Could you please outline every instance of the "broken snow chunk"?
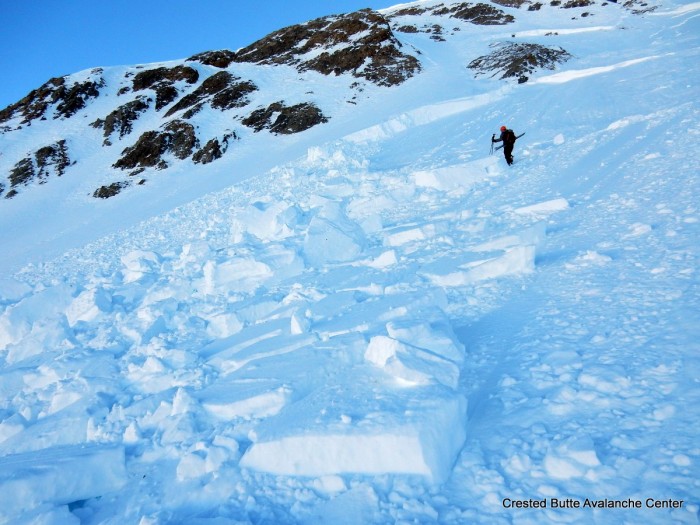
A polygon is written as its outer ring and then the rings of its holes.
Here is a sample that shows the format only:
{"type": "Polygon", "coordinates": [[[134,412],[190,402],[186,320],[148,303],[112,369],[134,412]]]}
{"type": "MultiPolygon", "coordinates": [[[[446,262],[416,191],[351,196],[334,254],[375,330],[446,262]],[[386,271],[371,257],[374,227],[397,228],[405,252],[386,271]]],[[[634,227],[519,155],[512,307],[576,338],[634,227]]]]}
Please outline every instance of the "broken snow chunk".
{"type": "Polygon", "coordinates": [[[503,255],[470,263],[464,270],[443,274],[426,273],[425,276],[438,286],[451,287],[466,286],[477,282],[509,276],[534,272],[536,248],[532,246],[516,246],[505,251],[503,255]]]}
{"type": "Polygon", "coordinates": [[[428,322],[409,320],[399,320],[391,321],[386,325],[389,336],[394,339],[421,348],[459,364],[464,361],[464,346],[457,340],[446,318],[428,322]]]}
{"type": "Polygon", "coordinates": [[[329,263],[347,262],[358,258],[365,246],[366,242],[364,232],[357,223],[349,219],[339,203],[329,202],[324,207],[311,221],[304,240],[304,256],[311,265],[320,266],[329,263]]]}
{"type": "Polygon", "coordinates": [[[236,418],[247,419],[256,419],[269,417],[275,415],[287,404],[291,391],[283,386],[273,387],[270,381],[249,383],[241,382],[225,383],[213,386],[199,393],[204,409],[213,416],[224,421],[229,421],[236,418]]]}
{"type": "Polygon", "coordinates": [[[367,266],[377,269],[384,269],[395,265],[398,261],[396,254],[394,250],[389,250],[384,252],[379,256],[371,260],[364,263],[367,266]]]}
{"type": "Polygon", "coordinates": [[[0,443],[10,438],[24,430],[26,423],[26,419],[19,414],[15,414],[1,422],[0,423],[0,443]]]}
{"type": "Polygon", "coordinates": [[[0,458],[0,523],[19,523],[18,518],[29,511],[33,511],[44,505],[66,505],[73,502],[98,497],[117,492],[127,483],[127,474],[125,466],[125,453],[122,447],[80,445],[78,446],[60,447],[7,456],[0,458]]]}
{"type": "Polygon", "coordinates": [[[279,240],[287,238],[293,234],[301,213],[298,207],[283,201],[277,202],[257,202],[249,206],[237,217],[232,226],[232,239],[240,241],[239,236],[244,231],[261,240],[279,240]]]}
{"type": "Polygon", "coordinates": [[[243,327],[243,325],[236,314],[232,312],[221,312],[205,318],[208,322],[207,327],[207,334],[215,338],[225,338],[240,332],[243,327]]]}
{"type": "Polygon", "coordinates": [[[160,267],[162,260],[160,256],[156,253],[151,251],[134,250],[121,257],[121,261],[125,268],[122,270],[124,282],[128,283],[140,280],[147,274],[155,274],[160,267]]]}
{"type": "Polygon", "coordinates": [[[237,292],[252,293],[268,279],[273,275],[272,269],[267,265],[252,258],[237,258],[218,264],[209,260],[204,266],[204,275],[201,289],[206,294],[237,292]]]}
{"type": "Polygon", "coordinates": [[[385,239],[385,244],[388,246],[397,247],[417,241],[426,240],[426,230],[427,226],[420,228],[413,228],[407,229],[390,234],[387,235],[385,239]]]}
{"type": "Polygon", "coordinates": [[[67,286],[55,286],[26,297],[16,304],[9,307],[0,315],[0,350],[4,350],[11,345],[16,345],[7,356],[8,363],[43,351],[44,347],[60,347],[65,339],[69,339],[69,328],[65,319],[64,312],[72,300],[71,289],[67,286]]]}
{"type": "Polygon", "coordinates": [[[435,354],[386,336],[377,336],[372,337],[365,353],[365,359],[395,378],[401,385],[410,386],[426,385],[434,382],[438,382],[450,388],[456,389],[458,384],[460,371],[455,363],[435,354]]]}
{"type": "Polygon", "coordinates": [[[515,246],[524,245],[530,245],[539,248],[543,246],[546,235],[546,223],[541,221],[519,233],[496,238],[478,245],[471,248],[471,251],[478,252],[486,252],[498,250],[504,250],[515,246]]]}
{"type": "Polygon", "coordinates": [[[291,317],[291,324],[290,329],[292,334],[296,335],[298,334],[307,333],[310,329],[311,323],[308,317],[306,308],[300,308],[293,313],[291,317]]]}
{"type": "Polygon", "coordinates": [[[112,309],[111,297],[102,287],[85,290],[78,295],[67,308],[65,313],[69,325],[72,327],[80,321],[90,322],[94,320],[102,313],[109,313],[112,309]]]}
{"type": "Polygon", "coordinates": [[[563,198],[559,198],[540,203],[515,209],[514,213],[521,215],[548,215],[556,212],[565,210],[569,208],[569,204],[567,200],[563,198]]]}
{"type": "Polygon", "coordinates": [[[183,481],[200,477],[207,473],[205,458],[196,453],[191,453],[183,456],[178,465],[176,471],[178,481],[183,481]]]}
{"type": "Polygon", "coordinates": [[[406,396],[403,389],[374,390],[376,395],[366,396],[366,389],[370,386],[360,379],[339,397],[335,386],[329,386],[283,408],[277,416],[263,421],[256,431],[253,444],[241,459],[241,467],[282,475],[303,476],[337,476],[347,474],[378,474],[391,473],[423,476],[432,482],[439,483],[449,475],[454,461],[465,440],[466,399],[439,385],[421,387],[411,396],[406,396]],[[352,413],[352,419],[349,423],[340,416],[352,413]]]}

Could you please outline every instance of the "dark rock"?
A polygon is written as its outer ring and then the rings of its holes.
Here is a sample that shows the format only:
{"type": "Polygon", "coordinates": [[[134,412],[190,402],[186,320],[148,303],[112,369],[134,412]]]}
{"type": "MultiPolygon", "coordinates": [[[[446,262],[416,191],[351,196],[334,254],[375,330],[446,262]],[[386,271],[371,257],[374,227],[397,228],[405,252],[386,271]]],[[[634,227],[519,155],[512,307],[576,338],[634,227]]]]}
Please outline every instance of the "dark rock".
{"type": "Polygon", "coordinates": [[[536,2],[528,6],[528,11],[538,11],[542,8],[543,4],[538,2],[536,2]]]}
{"type": "Polygon", "coordinates": [[[67,87],[65,76],[51,79],[39,88],[30,92],[26,97],[0,111],[0,124],[15,117],[18,112],[23,118],[22,123],[28,123],[36,119],[44,118],[49,107],[54,104],[58,104],[53,118],[63,117],[68,118],[86,106],[87,100],[99,96],[99,89],[105,85],[103,80],[96,81],[90,80],[67,87]]]}
{"type": "Polygon", "coordinates": [[[223,136],[222,143],[220,143],[217,137],[208,141],[203,148],[194,153],[192,158],[195,163],[207,164],[222,157],[227,150],[230,144],[229,140],[238,138],[234,131],[223,136]]]}
{"type": "Polygon", "coordinates": [[[207,164],[222,157],[223,156],[223,152],[217,138],[208,141],[203,148],[194,153],[192,159],[194,163],[207,164]]]}
{"type": "Polygon", "coordinates": [[[404,25],[397,28],[396,27],[396,31],[402,32],[405,33],[418,33],[419,31],[417,27],[413,25],[404,25]]]}
{"type": "Polygon", "coordinates": [[[491,0],[496,4],[506,7],[515,8],[519,8],[525,4],[530,4],[530,0],[491,0]]]}
{"type": "Polygon", "coordinates": [[[133,87],[134,91],[152,88],[164,82],[171,84],[178,81],[185,81],[190,84],[198,82],[199,76],[198,72],[193,68],[186,66],[178,66],[171,68],[167,68],[163,67],[150,70],[143,71],[135,75],[133,81],[133,87]]]}
{"type": "Polygon", "coordinates": [[[236,81],[231,84],[214,95],[211,104],[212,108],[223,110],[242,107],[249,103],[247,95],[257,90],[257,86],[252,81],[236,81]]]}
{"type": "Polygon", "coordinates": [[[103,120],[99,119],[92,124],[93,127],[102,127],[104,130],[104,137],[107,138],[113,134],[117,130],[120,138],[130,133],[133,128],[132,123],[138,119],[139,115],[148,109],[149,105],[149,99],[143,96],[121,106],[111,113],[103,120]]]}
{"type": "Polygon", "coordinates": [[[129,186],[131,182],[127,181],[117,182],[111,184],[107,186],[102,186],[93,192],[93,197],[97,198],[106,199],[115,196],[121,192],[121,190],[129,186]]]}
{"type": "Polygon", "coordinates": [[[197,146],[197,140],[194,128],[191,124],[182,121],[176,120],[166,124],[162,131],[149,131],[141,135],[134,145],[125,149],[122,153],[122,157],[112,166],[116,168],[127,169],[154,167],[161,169],[167,168],[167,164],[162,156],[169,152],[181,160],[189,157],[197,146]]]}
{"type": "Polygon", "coordinates": [[[562,7],[566,9],[582,7],[585,7],[596,4],[591,0],[570,0],[562,6],[562,7]]]}
{"type": "Polygon", "coordinates": [[[328,120],[317,107],[309,103],[304,103],[289,107],[284,106],[282,102],[276,102],[266,108],[256,110],[248,117],[242,121],[243,124],[254,129],[256,133],[264,129],[269,129],[272,133],[279,134],[292,134],[307,130],[318,124],[327,122],[328,120]],[[271,119],[276,115],[274,121],[271,119]]]}
{"type": "Polygon", "coordinates": [[[199,78],[198,72],[193,68],[186,66],[178,66],[171,68],[167,68],[163,67],[140,72],[133,78],[133,91],[140,91],[146,89],[153,89],[156,94],[156,110],[159,110],[171,103],[177,98],[178,92],[174,85],[175,82],[184,81],[190,84],[196,83],[199,78]]]}
{"type": "Polygon", "coordinates": [[[236,54],[234,52],[227,50],[219,50],[217,51],[210,51],[197,54],[186,60],[191,61],[196,61],[206,65],[208,65],[224,69],[228,67],[231,63],[235,61],[236,54]]]}
{"type": "Polygon", "coordinates": [[[321,18],[299,25],[291,26],[277,31],[241,50],[236,55],[236,61],[266,64],[286,64],[296,66],[300,71],[313,70],[327,75],[349,73],[359,78],[364,78],[380,85],[395,85],[410,77],[421,69],[416,57],[399,52],[401,45],[393,34],[386,18],[374,11],[366,9],[354,13],[321,18]],[[313,57],[307,60],[302,57],[310,52],[313,57]]]}
{"type": "Polygon", "coordinates": [[[70,163],[64,139],[52,145],[41,148],[35,154],[35,158],[38,169],[38,175],[39,179],[43,180],[49,176],[52,170],[59,177],[65,173],[65,169],[70,163]]]}
{"type": "Polygon", "coordinates": [[[11,189],[7,194],[5,197],[6,199],[10,199],[17,195],[18,193],[16,189],[11,189]]]}
{"type": "Polygon", "coordinates": [[[437,41],[442,41],[444,42],[445,40],[442,35],[443,35],[443,27],[437,24],[435,24],[430,28],[429,27],[428,32],[432,34],[431,39],[437,41]]]}
{"type": "Polygon", "coordinates": [[[477,25],[505,25],[514,22],[515,18],[490,5],[481,3],[475,4],[464,3],[448,8],[452,17],[470,22],[477,25]]]}
{"type": "Polygon", "coordinates": [[[643,14],[655,11],[658,6],[651,6],[644,0],[628,0],[622,4],[625,8],[630,10],[634,14],[643,14]]]}
{"type": "MultiPolygon", "coordinates": [[[[9,179],[10,185],[13,189],[21,185],[27,185],[33,180],[38,180],[40,184],[44,184],[52,174],[60,177],[65,174],[65,169],[70,163],[66,145],[64,139],[54,144],[40,148],[34,153],[19,161],[10,172],[9,179]]],[[[15,189],[13,196],[18,193],[15,189]]]]}
{"type": "Polygon", "coordinates": [[[248,102],[247,95],[257,89],[256,85],[249,81],[243,81],[227,72],[223,71],[213,75],[205,80],[196,90],[184,97],[179,101],[166,113],[166,117],[184,109],[198,106],[198,108],[186,118],[197,112],[204,101],[211,100],[212,107],[219,109],[230,109],[236,107],[244,107],[248,102]]]}
{"type": "Polygon", "coordinates": [[[99,88],[104,87],[105,83],[102,79],[99,83],[88,81],[80,84],[76,83],[71,88],[61,92],[58,99],[60,102],[56,108],[57,115],[53,118],[63,117],[67,118],[70,117],[86,106],[87,99],[96,98],[99,94],[99,88]]]}
{"type": "Polygon", "coordinates": [[[11,171],[9,177],[10,185],[12,188],[21,184],[25,185],[35,178],[35,168],[31,158],[28,157],[18,162],[11,171]]]}
{"type": "Polygon", "coordinates": [[[418,16],[424,14],[430,9],[428,8],[409,7],[411,8],[405,8],[398,11],[392,14],[392,17],[407,16],[418,16]]]}
{"type": "Polygon", "coordinates": [[[500,74],[501,79],[526,77],[538,69],[555,69],[555,65],[566,61],[572,56],[561,48],[549,48],[538,44],[520,43],[499,44],[494,53],[477,58],[470,63],[468,67],[477,71],[476,76],[491,73],[492,77],[500,74]]]}
{"type": "MultiPolygon", "coordinates": [[[[391,18],[410,16],[417,16],[428,13],[434,16],[448,16],[480,25],[503,25],[514,22],[514,17],[488,4],[482,3],[474,4],[463,2],[456,4],[451,4],[447,6],[443,4],[439,4],[430,8],[421,8],[413,7],[400,10],[392,14],[391,18]]],[[[508,7],[519,7],[524,4],[530,2],[527,0],[494,0],[495,3],[508,7]]]]}

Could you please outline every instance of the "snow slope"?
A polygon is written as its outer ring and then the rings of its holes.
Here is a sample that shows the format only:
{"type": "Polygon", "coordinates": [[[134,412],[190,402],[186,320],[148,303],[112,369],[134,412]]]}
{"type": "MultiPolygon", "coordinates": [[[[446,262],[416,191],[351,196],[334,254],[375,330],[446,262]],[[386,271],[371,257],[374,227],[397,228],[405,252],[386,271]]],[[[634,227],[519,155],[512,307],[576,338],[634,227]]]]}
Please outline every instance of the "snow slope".
{"type": "MultiPolygon", "coordinates": [[[[423,72],[399,87],[375,90],[324,125],[293,137],[257,136],[235,159],[201,168],[201,180],[174,174],[105,202],[73,197],[51,210],[52,219],[19,213],[44,197],[11,200],[2,210],[5,276],[0,283],[0,522],[49,524],[398,523],[695,523],[699,522],[700,302],[697,270],[699,253],[698,64],[700,4],[666,2],[651,14],[635,15],[614,4],[587,7],[594,15],[580,19],[578,10],[517,11],[514,25],[466,27],[441,43],[421,34],[400,34],[404,45],[420,50],[423,72]],[[557,71],[542,71],[522,85],[474,76],[464,65],[495,42],[514,38],[560,45],[575,56],[557,71]],[[516,143],[514,166],[489,153],[489,136],[503,123],[528,133],[516,143]]],[[[313,89],[321,107],[347,107],[345,100],[332,102],[342,78],[322,78],[313,89]]],[[[60,196],[82,182],[62,180],[45,191],[60,196]]],[[[253,73],[274,82],[277,71],[253,73]]]]}

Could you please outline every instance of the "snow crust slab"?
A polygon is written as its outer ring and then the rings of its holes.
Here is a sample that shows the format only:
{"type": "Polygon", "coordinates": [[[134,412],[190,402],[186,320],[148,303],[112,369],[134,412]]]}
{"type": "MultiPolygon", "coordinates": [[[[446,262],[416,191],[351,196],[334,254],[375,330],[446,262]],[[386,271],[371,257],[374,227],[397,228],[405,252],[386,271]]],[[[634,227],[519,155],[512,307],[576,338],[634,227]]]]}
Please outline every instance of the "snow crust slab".
{"type": "Polygon", "coordinates": [[[0,458],[0,518],[18,517],[35,509],[44,504],[64,505],[81,500],[106,495],[117,491],[127,483],[128,479],[125,463],[125,449],[119,446],[109,447],[95,445],[85,446],[59,447],[35,452],[7,456],[0,458]]]}
{"type": "Polygon", "coordinates": [[[369,394],[359,386],[354,386],[341,398],[331,392],[321,390],[281,412],[276,420],[263,423],[256,432],[256,441],[240,460],[243,467],[281,475],[310,476],[395,473],[422,476],[437,484],[445,480],[466,435],[465,423],[467,400],[442,387],[406,387],[397,391],[386,390],[369,394]]]}

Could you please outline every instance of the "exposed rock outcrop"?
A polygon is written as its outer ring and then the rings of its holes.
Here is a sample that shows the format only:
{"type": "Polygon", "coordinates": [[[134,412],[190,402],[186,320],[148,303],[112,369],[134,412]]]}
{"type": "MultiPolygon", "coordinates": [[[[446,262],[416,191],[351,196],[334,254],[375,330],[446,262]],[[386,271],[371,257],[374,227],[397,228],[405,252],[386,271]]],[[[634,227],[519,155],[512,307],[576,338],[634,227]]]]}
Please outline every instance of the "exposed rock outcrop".
{"type": "Polygon", "coordinates": [[[304,131],[318,124],[327,122],[328,120],[317,107],[310,103],[303,103],[288,107],[282,102],[275,102],[266,108],[262,108],[255,111],[248,117],[242,121],[243,124],[254,129],[257,132],[266,129],[275,134],[291,134],[304,131]]]}
{"type": "Polygon", "coordinates": [[[149,131],[141,135],[134,145],[123,150],[122,156],[112,167],[124,169],[155,167],[162,170],[168,166],[163,156],[170,153],[177,158],[182,160],[189,157],[198,144],[194,128],[191,124],[179,120],[175,120],[165,124],[162,131],[149,131]]]}
{"type": "Polygon", "coordinates": [[[43,147],[16,163],[8,177],[10,185],[12,189],[5,197],[10,198],[18,193],[17,187],[27,185],[32,181],[36,180],[41,184],[45,183],[50,176],[54,175],[59,177],[65,174],[65,171],[70,162],[65,140],[61,140],[51,145],[43,147]]]}
{"type": "Polygon", "coordinates": [[[492,0],[493,3],[506,7],[515,8],[519,8],[525,5],[529,5],[531,4],[530,0],[492,0]]]}
{"type": "Polygon", "coordinates": [[[208,65],[224,69],[230,66],[235,60],[236,55],[233,51],[227,50],[220,50],[216,51],[210,51],[197,54],[186,60],[191,61],[196,61],[206,65],[208,65]]]}
{"type": "Polygon", "coordinates": [[[288,27],[277,31],[241,50],[236,55],[236,61],[264,64],[284,64],[293,65],[302,71],[313,70],[327,75],[349,73],[377,84],[386,86],[399,84],[420,70],[420,64],[416,58],[400,51],[401,44],[394,36],[385,17],[369,8],[354,13],[320,18],[307,23],[288,27]]]}
{"type": "Polygon", "coordinates": [[[222,139],[221,144],[218,138],[211,139],[206,143],[204,147],[194,153],[192,159],[194,163],[208,164],[222,157],[227,150],[230,144],[230,140],[234,140],[238,138],[235,133],[227,133],[222,139]]]}
{"type": "Polygon", "coordinates": [[[105,199],[110,198],[119,194],[122,190],[130,185],[130,181],[122,181],[118,182],[115,182],[109,185],[104,185],[99,188],[93,193],[93,197],[98,198],[105,199]]]}
{"type": "Polygon", "coordinates": [[[223,70],[215,74],[203,81],[201,85],[195,90],[181,99],[169,109],[165,116],[167,117],[185,109],[189,108],[182,118],[189,118],[199,111],[204,103],[208,100],[213,108],[224,110],[244,106],[248,103],[247,95],[257,90],[257,86],[249,81],[244,81],[223,70]]]}
{"type": "Polygon", "coordinates": [[[195,84],[199,79],[199,73],[193,68],[186,66],[177,66],[172,68],[167,68],[163,67],[140,72],[133,78],[133,91],[139,91],[147,89],[153,89],[156,94],[156,110],[160,110],[175,100],[179,94],[175,84],[176,82],[183,81],[189,84],[195,84]]]}
{"type": "Polygon", "coordinates": [[[136,99],[119,107],[108,115],[104,120],[100,119],[90,124],[94,127],[104,129],[105,145],[109,144],[108,138],[114,133],[118,131],[120,139],[130,133],[133,128],[133,122],[137,120],[140,114],[148,109],[150,100],[147,97],[141,96],[136,99]]]}
{"type": "Polygon", "coordinates": [[[499,75],[499,79],[517,78],[520,83],[527,81],[528,75],[539,69],[555,69],[555,65],[566,61],[572,56],[562,48],[549,48],[539,44],[525,43],[496,44],[496,49],[488,55],[482,56],[472,61],[467,67],[476,70],[476,76],[489,74],[493,77],[499,75]]]}
{"type": "MultiPolygon", "coordinates": [[[[514,22],[515,18],[511,15],[509,15],[489,4],[479,3],[476,4],[462,3],[443,8],[445,13],[449,13],[451,17],[467,21],[479,25],[505,25],[514,22]]],[[[435,14],[441,14],[438,10],[435,14]]]]}
{"type": "MultiPolygon", "coordinates": [[[[436,16],[446,16],[467,21],[474,24],[481,25],[505,25],[514,22],[514,17],[496,8],[489,4],[479,3],[475,4],[467,3],[459,3],[446,5],[442,4],[428,8],[411,7],[399,10],[392,14],[392,19],[400,17],[413,16],[428,14],[436,16]]],[[[525,3],[526,0],[501,0],[496,3],[506,6],[515,7],[525,3]]]]}
{"type": "Polygon", "coordinates": [[[33,120],[47,117],[46,112],[52,105],[56,104],[53,118],[69,118],[87,105],[88,100],[98,96],[100,88],[104,86],[104,82],[101,78],[97,80],[90,80],[80,83],[74,83],[68,87],[66,83],[66,77],[57,77],[51,79],[39,88],[32,91],[20,101],[0,111],[0,123],[5,123],[19,114],[23,117],[22,123],[29,123],[33,120]]]}

